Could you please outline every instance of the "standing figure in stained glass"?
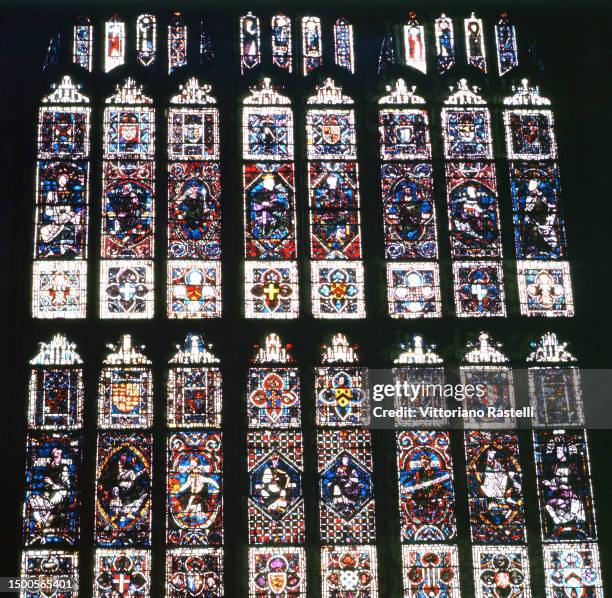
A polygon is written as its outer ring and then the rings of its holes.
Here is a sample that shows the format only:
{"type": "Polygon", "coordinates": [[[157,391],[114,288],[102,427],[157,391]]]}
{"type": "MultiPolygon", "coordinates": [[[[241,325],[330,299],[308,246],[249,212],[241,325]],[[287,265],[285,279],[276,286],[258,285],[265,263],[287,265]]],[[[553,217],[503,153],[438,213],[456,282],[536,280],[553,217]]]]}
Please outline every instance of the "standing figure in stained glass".
{"type": "Polygon", "coordinates": [[[69,511],[69,498],[71,482],[68,465],[64,461],[62,449],[56,446],[51,449],[49,456],[44,459],[44,464],[37,473],[41,478],[39,489],[31,494],[29,500],[32,517],[36,527],[41,532],[48,527],[59,528],[64,528],[68,526],[61,521],[67,520],[69,511]]]}
{"type": "Polygon", "coordinates": [[[286,466],[278,454],[274,453],[264,467],[262,473],[259,483],[255,483],[255,488],[258,492],[261,498],[261,503],[269,514],[279,519],[283,517],[286,512],[288,507],[293,501],[289,499],[294,495],[296,485],[292,479],[292,472],[286,466]]]}
{"type": "Polygon", "coordinates": [[[586,525],[586,514],[583,501],[571,482],[572,468],[566,457],[563,446],[556,446],[557,460],[552,469],[552,477],[543,479],[541,483],[547,489],[547,493],[544,508],[556,526],[563,528],[572,527],[576,529],[583,529],[586,525]]]}
{"type": "Polygon", "coordinates": [[[524,203],[523,229],[525,236],[525,245],[529,248],[548,248],[547,254],[555,255],[559,253],[559,243],[560,245],[558,219],[554,197],[550,198],[542,192],[538,179],[533,178],[528,181],[524,203]],[[552,198],[552,206],[550,201],[552,198]]]}
{"type": "Polygon", "coordinates": [[[177,489],[178,500],[183,510],[183,518],[194,518],[198,520],[209,517],[209,513],[214,512],[217,501],[216,495],[220,492],[220,485],[216,480],[209,476],[205,475],[210,466],[198,459],[195,455],[191,455],[188,464],[183,464],[186,470],[185,480],[181,486],[177,489]]]}
{"type": "Polygon", "coordinates": [[[323,494],[334,509],[347,519],[350,519],[362,503],[362,495],[369,494],[369,480],[366,476],[360,475],[361,471],[356,467],[348,453],[344,453],[336,463],[334,467],[326,472],[324,479],[322,481],[322,488],[323,494]]]}
{"type": "Polygon", "coordinates": [[[291,213],[287,190],[280,181],[276,181],[273,174],[268,173],[263,176],[261,180],[250,192],[250,205],[253,237],[261,239],[286,237],[289,233],[291,213]]]}
{"type": "Polygon", "coordinates": [[[101,471],[98,481],[98,495],[100,504],[104,507],[113,525],[120,528],[129,528],[140,515],[143,505],[149,498],[149,488],[150,482],[147,469],[138,461],[138,457],[133,450],[125,449],[112,455],[106,467],[101,471]]]}

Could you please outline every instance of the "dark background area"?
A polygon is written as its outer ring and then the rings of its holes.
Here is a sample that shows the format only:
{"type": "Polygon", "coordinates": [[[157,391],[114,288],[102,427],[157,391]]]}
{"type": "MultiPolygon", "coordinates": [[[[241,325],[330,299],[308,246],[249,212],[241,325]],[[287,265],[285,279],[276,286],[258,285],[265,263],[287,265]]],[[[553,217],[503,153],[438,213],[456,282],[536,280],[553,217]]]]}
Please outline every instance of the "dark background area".
{"type": "MultiPolygon", "coordinates": [[[[154,428],[153,595],[160,595],[163,576],[164,521],[165,363],[189,330],[204,333],[223,362],[224,396],[226,596],[246,595],[247,569],[245,381],[252,346],[271,330],[291,345],[302,370],[305,453],[306,523],[309,595],[319,596],[317,486],[311,367],[319,357],[321,343],[338,330],[359,344],[364,362],[372,367],[389,367],[402,339],[419,332],[453,366],[481,329],[489,331],[518,367],[523,364],[531,341],[550,329],[566,340],[584,368],[610,368],[611,321],[609,298],[612,288],[609,259],[612,224],[612,199],[609,193],[611,58],[609,29],[612,7],[603,2],[437,3],[439,2],[284,2],[281,9],[294,18],[294,49],[300,45],[296,17],[311,11],[323,18],[325,67],[305,78],[297,61],[293,76],[272,68],[269,53],[269,18],[282,3],[180,3],[190,29],[189,66],[167,76],[165,28],[175,6],[159,2],[91,4],[66,2],[5,4],[0,17],[0,203],[0,250],[2,337],[0,391],[2,514],[0,521],[0,576],[17,575],[21,541],[28,365],[40,342],[61,331],[76,343],[85,363],[85,421],[80,564],[83,597],[91,592],[97,377],[107,344],[129,331],[154,362],[155,412],[154,428]],[[449,86],[462,76],[481,87],[491,105],[503,235],[508,317],[482,320],[447,317],[425,321],[392,321],[387,315],[377,157],[376,102],[388,82],[400,74],[430,101],[440,256],[449,256],[438,110],[449,86]],[[169,321],[165,316],[165,101],[191,74],[211,83],[221,111],[223,242],[223,319],[207,321],[169,321]],[[30,316],[36,123],[39,100],[64,73],[70,73],[92,100],[88,319],[77,321],[34,321],[30,316]],[[128,74],[134,76],[155,100],[157,109],[156,316],[152,321],[101,320],[97,318],[102,109],[104,100],[128,74]],[[242,205],[240,175],[240,100],[264,73],[283,85],[294,106],[300,261],[300,319],[293,321],[246,321],[242,304],[242,205]],[[367,319],[359,321],[315,321],[309,314],[305,165],[304,102],[322,76],[333,76],[356,101],[361,187],[367,319]],[[576,314],[572,319],[523,318],[518,311],[511,213],[500,106],[501,100],[524,75],[553,101],[576,314]],[[446,76],[423,75],[405,67],[391,68],[378,77],[376,67],[386,22],[403,23],[409,10],[415,10],[428,35],[431,70],[433,19],[443,11],[454,18],[457,38],[460,20],[474,10],[486,21],[489,76],[466,67],[461,44],[459,65],[446,76]],[[264,66],[241,78],[238,53],[238,16],[249,9],[259,15],[263,26],[264,66]],[[517,27],[521,66],[502,79],[497,76],[492,30],[501,10],[508,10],[517,27]],[[102,23],[116,11],[128,24],[127,64],[105,75],[101,67],[102,23]],[[158,16],[158,61],[153,71],[136,66],[133,31],[136,15],[145,10],[158,16]],[[89,14],[96,26],[93,75],[70,65],[71,27],[76,16],[89,14]],[[355,26],[356,76],[335,68],[330,53],[332,23],[344,14],[355,26]],[[195,26],[204,17],[214,40],[215,61],[211,67],[199,65],[195,26]],[[43,72],[41,67],[51,33],[62,32],[60,65],[43,72]]],[[[401,596],[399,521],[393,435],[378,430],[374,435],[374,482],[376,491],[380,596],[401,596]]],[[[610,466],[612,431],[590,431],[590,446],[604,580],[612,583],[612,527],[610,466]]],[[[542,562],[533,463],[528,433],[521,431],[533,596],[543,596],[542,562]]],[[[462,445],[456,431],[453,446],[463,596],[473,595],[462,445]]],[[[444,314],[453,314],[450,260],[440,260],[444,314]]]]}

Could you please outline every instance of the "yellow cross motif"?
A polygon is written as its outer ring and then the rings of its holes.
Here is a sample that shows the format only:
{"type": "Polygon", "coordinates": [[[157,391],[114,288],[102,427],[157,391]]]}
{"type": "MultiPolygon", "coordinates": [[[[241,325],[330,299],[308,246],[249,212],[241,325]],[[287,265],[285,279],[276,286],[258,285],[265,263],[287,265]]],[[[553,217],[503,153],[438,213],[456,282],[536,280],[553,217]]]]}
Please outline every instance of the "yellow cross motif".
{"type": "Polygon", "coordinates": [[[276,296],[280,291],[279,287],[275,283],[271,282],[263,289],[264,294],[267,296],[269,301],[274,301],[276,296]]]}

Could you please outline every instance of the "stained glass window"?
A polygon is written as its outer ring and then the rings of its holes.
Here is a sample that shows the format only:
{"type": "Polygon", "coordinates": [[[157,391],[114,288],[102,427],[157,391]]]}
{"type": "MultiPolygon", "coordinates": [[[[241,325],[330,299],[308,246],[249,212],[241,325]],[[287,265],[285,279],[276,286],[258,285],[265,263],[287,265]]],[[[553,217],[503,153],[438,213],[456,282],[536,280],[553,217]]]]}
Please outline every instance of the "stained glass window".
{"type": "Polygon", "coordinates": [[[302,18],[302,45],[303,67],[303,74],[307,75],[312,71],[321,66],[323,62],[322,37],[321,21],[319,17],[311,16],[306,16],[302,18]]]}
{"type": "Polygon", "coordinates": [[[519,297],[521,313],[527,316],[569,317],[574,315],[574,308],[572,290],[570,279],[569,263],[556,261],[519,261],[517,263],[517,274],[519,286],[519,297]]]}
{"type": "Polygon", "coordinates": [[[247,450],[249,485],[247,506],[248,516],[249,544],[302,544],[305,540],[305,530],[303,488],[303,439],[301,431],[268,430],[249,432],[247,438],[247,450]]]}
{"type": "Polygon", "coordinates": [[[335,334],[332,338],[330,343],[323,345],[322,365],[316,369],[315,380],[316,412],[316,423],[320,426],[357,426],[369,424],[368,379],[368,369],[360,365],[356,346],[350,344],[344,334],[335,334]]]}
{"type": "Polygon", "coordinates": [[[403,598],[423,598],[433,587],[437,590],[439,595],[448,598],[460,598],[460,591],[459,568],[457,547],[451,545],[435,544],[412,544],[402,546],[402,574],[404,591],[403,598]]]}
{"type": "Polygon", "coordinates": [[[220,432],[191,432],[175,432],[168,438],[167,461],[167,492],[166,537],[168,544],[180,546],[205,545],[217,545],[222,543],[223,535],[223,508],[222,477],[223,467],[222,436],[220,432]]]}
{"type": "Polygon", "coordinates": [[[534,431],[534,447],[542,536],[543,542],[581,542],[595,540],[597,536],[595,512],[591,482],[590,464],[586,431],[582,430],[557,430],[549,429],[534,431]]]}
{"type": "Polygon", "coordinates": [[[354,108],[350,107],[354,102],[329,77],[307,101],[308,105],[321,106],[307,109],[306,120],[310,219],[311,273],[312,307],[315,318],[365,318],[361,238],[359,184],[354,108]]]}
{"type": "Polygon", "coordinates": [[[317,433],[319,482],[320,496],[320,535],[322,542],[334,544],[353,543],[357,544],[375,542],[376,534],[374,492],[372,473],[371,435],[369,429],[320,429],[317,433]]]}
{"type": "Polygon", "coordinates": [[[334,42],[335,64],[347,70],[354,74],[355,66],[353,44],[353,25],[342,16],[334,23],[334,42]]]}
{"type": "Polygon", "coordinates": [[[276,543],[287,544],[304,543],[303,459],[303,434],[295,429],[300,427],[301,417],[299,372],[289,351],[290,345],[283,344],[277,334],[270,334],[265,338],[263,346],[255,346],[255,354],[248,372],[247,389],[247,412],[249,429],[260,429],[249,433],[247,442],[249,485],[248,505],[249,537],[250,544],[265,544],[276,543]]]}
{"type": "Polygon", "coordinates": [[[242,74],[250,70],[261,63],[261,37],[259,21],[258,17],[249,12],[247,14],[240,17],[240,44],[241,70],[242,74]]]}
{"type": "Polygon", "coordinates": [[[418,262],[404,260],[425,259],[434,260],[437,256],[437,237],[433,196],[433,177],[428,112],[423,106],[426,100],[416,94],[414,85],[410,90],[403,79],[398,79],[394,85],[386,87],[388,94],[381,98],[378,119],[381,159],[381,181],[385,250],[387,261],[387,290],[389,315],[396,318],[439,317],[441,313],[441,302],[438,264],[434,261],[418,262]]]}
{"type": "Polygon", "coordinates": [[[567,349],[567,343],[560,343],[556,334],[548,332],[536,342],[530,343],[534,350],[526,359],[529,364],[528,373],[529,399],[535,415],[533,425],[540,427],[556,427],[584,425],[584,412],[582,398],[582,387],[580,369],[571,364],[577,360],[567,349]]]}
{"type": "Polygon", "coordinates": [[[92,71],[93,45],[93,27],[89,18],[85,17],[80,19],[73,27],[73,63],[89,71],[92,71]]]}
{"type": "Polygon", "coordinates": [[[465,445],[467,474],[468,504],[470,512],[471,541],[492,544],[524,543],[526,539],[522,482],[523,475],[519,459],[518,439],[516,433],[508,431],[493,432],[487,431],[465,431],[465,445]]]}
{"type": "MultiPolygon", "coordinates": [[[[21,567],[21,577],[29,584],[27,587],[34,587],[44,579],[53,579],[58,577],[67,578],[71,578],[73,588],[78,587],[78,555],[74,553],[61,550],[28,550],[23,553],[21,567]]],[[[74,589],[72,590],[66,590],[61,593],[62,598],[72,598],[78,596],[78,590],[74,589]]],[[[28,598],[38,595],[34,592],[22,592],[22,596],[28,598]]]]}
{"type": "Polygon", "coordinates": [[[449,433],[442,431],[404,431],[397,434],[397,463],[399,475],[399,498],[401,533],[402,542],[431,542],[452,540],[456,535],[456,530],[454,488],[449,433]]]}
{"type": "Polygon", "coordinates": [[[452,20],[443,13],[440,17],[435,20],[435,35],[438,73],[443,74],[452,68],[455,64],[456,60],[456,56],[454,32],[454,28],[452,20]]]}
{"type": "Polygon", "coordinates": [[[518,53],[515,27],[509,21],[507,13],[501,13],[500,19],[495,28],[495,39],[496,43],[498,71],[500,76],[503,76],[519,64],[518,59],[518,53]]]}
{"type": "Polygon", "coordinates": [[[126,51],[125,45],[126,41],[126,30],[125,23],[121,21],[114,15],[110,20],[105,23],[104,56],[104,68],[107,73],[115,68],[124,64],[126,51]]]}
{"type": "Polygon", "coordinates": [[[416,19],[416,13],[410,13],[408,23],[404,25],[403,29],[405,58],[405,64],[425,74],[427,70],[426,57],[426,49],[424,27],[416,19]]]}
{"type": "Polygon", "coordinates": [[[475,67],[486,74],[487,70],[487,65],[483,21],[472,13],[469,18],[464,19],[465,45],[468,65],[475,67]]]}
{"type": "Polygon", "coordinates": [[[26,491],[23,512],[23,533],[25,546],[52,546],[60,544],[72,546],[78,541],[80,525],[79,514],[79,506],[80,502],[78,480],[81,461],[81,444],[76,432],[63,432],[42,431],[28,433],[26,459],[25,482],[26,491]]]}
{"type": "Polygon", "coordinates": [[[190,333],[186,336],[183,347],[177,345],[177,351],[171,359],[167,385],[167,425],[172,428],[221,427],[222,394],[221,372],[218,366],[219,359],[214,356],[211,345],[206,345],[202,335],[190,333]]]}
{"type": "Polygon", "coordinates": [[[453,262],[455,308],[459,317],[506,316],[502,264],[499,260],[502,256],[499,213],[495,167],[493,162],[491,130],[489,110],[477,87],[470,88],[465,79],[461,79],[456,88],[451,86],[451,92],[442,110],[442,123],[446,162],[446,179],[451,252],[452,258],[467,260],[453,262]]]}
{"type": "Polygon", "coordinates": [[[144,598],[150,595],[151,585],[151,553],[147,550],[131,549],[127,550],[111,549],[98,549],[95,553],[93,598],[107,598],[114,595],[144,598]]]}
{"type": "Polygon", "coordinates": [[[477,417],[468,417],[464,419],[464,423],[467,428],[505,428],[514,427],[515,418],[503,416],[498,410],[508,410],[514,408],[515,404],[514,379],[512,369],[505,364],[510,360],[501,350],[502,346],[491,339],[488,333],[481,332],[477,341],[468,343],[468,351],[465,356],[464,363],[460,368],[460,378],[463,385],[471,385],[475,388],[480,388],[480,392],[465,397],[464,404],[465,409],[472,409],[480,411],[477,417]]]}
{"type": "Polygon", "coordinates": [[[531,598],[531,586],[529,572],[529,560],[526,547],[518,546],[473,546],[474,580],[476,596],[486,597],[506,594],[518,598],[531,598]]]}
{"type": "Polygon", "coordinates": [[[306,558],[305,549],[298,547],[258,547],[249,549],[249,598],[274,598],[279,595],[279,589],[292,598],[302,598],[306,596],[307,583],[306,568],[306,558]]]}
{"type": "Polygon", "coordinates": [[[104,119],[102,230],[100,297],[100,317],[105,318],[149,318],[153,316],[153,263],[155,172],[154,163],[155,129],[154,110],[151,99],[144,94],[142,87],[129,77],[123,85],[117,85],[117,93],[107,98],[104,119]]]}
{"type": "Polygon", "coordinates": [[[598,548],[596,544],[582,544],[561,543],[544,547],[544,562],[545,580],[547,595],[553,598],[567,596],[586,596],[594,598],[600,598],[604,596],[598,548]]]}
{"type": "Polygon", "coordinates": [[[299,428],[301,419],[300,377],[298,368],[293,365],[295,362],[288,350],[290,346],[284,345],[278,335],[270,334],[265,338],[263,346],[257,347],[253,361],[253,365],[249,368],[247,386],[247,408],[248,424],[250,428],[299,428]]]}
{"type": "Polygon", "coordinates": [[[156,58],[157,35],[156,24],[156,16],[148,13],[138,16],[136,23],[136,50],[138,62],[143,66],[147,67],[153,64],[156,58]]]}
{"type": "Polygon", "coordinates": [[[89,99],[78,91],[80,86],[74,84],[69,76],[64,76],[60,84],[54,86],[52,93],[43,98],[39,113],[36,188],[36,207],[32,288],[32,315],[37,318],[84,318],[86,314],[87,288],[87,255],[88,241],[90,116],[89,99]]]}
{"type": "Polygon", "coordinates": [[[187,64],[187,49],[188,33],[187,26],[180,12],[176,12],[168,27],[168,73],[172,73],[187,64]]]}
{"type": "Polygon", "coordinates": [[[179,548],[168,550],[166,554],[166,598],[183,598],[201,590],[210,598],[223,598],[224,594],[223,585],[223,551],[219,548],[179,548]]]}
{"type": "MultiPolygon", "coordinates": [[[[151,494],[152,472],[152,434],[140,431],[128,433],[98,432],[95,505],[95,538],[98,545],[111,547],[134,546],[149,546],[151,542],[151,494]]],[[[134,556],[134,550],[129,550],[129,557],[134,556]]],[[[130,573],[129,569],[123,573],[130,573]]],[[[115,559],[113,563],[118,566],[115,559]]]]}
{"type": "Polygon", "coordinates": [[[276,66],[291,73],[293,69],[292,29],[290,18],[282,14],[277,14],[272,17],[271,25],[272,31],[272,63],[276,66]]]}
{"type": "Polygon", "coordinates": [[[574,312],[569,263],[565,261],[556,261],[567,257],[567,250],[557,154],[553,114],[550,100],[542,96],[537,86],[531,86],[525,78],[519,86],[513,87],[513,95],[505,98],[504,120],[510,175],[510,187],[512,196],[516,254],[518,259],[517,270],[521,314],[529,316],[573,316],[574,312]]]}
{"type": "Polygon", "coordinates": [[[243,168],[245,267],[245,312],[247,318],[297,318],[299,303],[297,272],[296,208],[294,175],[293,114],[288,98],[280,94],[273,88],[269,79],[264,79],[261,86],[252,88],[251,93],[244,101],[243,116],[243,168]]]}
{"type": "Polygon", "coordinates": [[[29,362],[32,366],[29,385],[28,425],[30,429],[67,430],[76,429],[82,427],[84,393],[82,361],[76,350],[75,344],[68,341],[64,336],[57,333],[49,343],[39,343],[39,353],[29,362]]]}
{"type": "Polygon", "coordinates": [[[111,351],[104,360],[105,367],[101,371],[99,383],[98,426],[102,429],[146,428],[152,425],[153,388],[151,362],[141,351],[141,347],[133,346],[131,335],[123,335],[118,345],[109,345],[111,351]]]}
{"type": "Polygon", "coordinates": [[[167,313],[169,318],[201,318],[220,317],[222,305],[221,298],[221,229],[219,143],[219,116],[215,98],[210,95],[211,86],[199,83],[196,78],[192,78],[179,88],[180,93],[170,99],[172,105],[168,113],[168,238],[167,313]]]}
{"type": "Polygon", "coordinates": [[[413,428],[420,429],[428,427],[437,427],[442,424],[446,424],[446,418],[428,415],[428,409],[440,409],[445,407],[444,394],[435,389],[444,388],[445,382],[444,369],[441,365],[444,361],[435,351],[435,346],[425,345],[422,337],[415,335],[409,342],[400,344],[401,352],[394,361],[392,372],[394,384],[406,385],[413,390],[411,394],[400,393],[396,394],[395,407],[400,412],[396,416],[396,425],[403,428],[413,428]],[[404,411],[407,407],[419,410],[414,416],[410,416],[404,411]]]}
{"type": "Polygon", "coordinates": [[[344,546],[322,547],[321,555],[322,598],[332,598],[348,596],[361,596],[369,598],[378,598],[378,582],[376,546],[352,545],[344,546]]]}

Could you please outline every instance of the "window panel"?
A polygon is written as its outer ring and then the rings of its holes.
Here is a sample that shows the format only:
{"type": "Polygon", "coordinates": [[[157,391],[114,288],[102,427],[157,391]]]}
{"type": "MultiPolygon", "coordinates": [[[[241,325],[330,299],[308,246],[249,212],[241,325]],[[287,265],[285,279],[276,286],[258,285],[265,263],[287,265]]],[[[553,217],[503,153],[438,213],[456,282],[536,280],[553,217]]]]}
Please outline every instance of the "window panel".
{"type": "Polygon", "coordinates": [[[463,162],[461,163],[447,163],[446,172],[451,250],[452,257],[459,258],[501,257],[501,246],[498,201],[497,197],[495,171],[493,163],[473,162],[463,162]]]}
{"type": "Polygon", "coordinates": [[[534,430],[534,447],[542,538],[544,542],[562,542],[567,541],[580,542],[595,540],[597,535],[594,503],[591,482],[591,475],[586,432],[582,430],[534,430]]]}
{"type": "Polygon", "coordinates": [[[311,265],[311,280],[313,315],[317,318],[365,318],[364,285],[364,277],[363,266],[362,262],[336,261],[313,261],[311,265]]]}
{"type": "Polygon", "coordinates": [[[26,460],[25,483],[26,492],[23,513],[23,527],[24,545],[31,546],[74,545],[78,539],[80,529],[78,480],[81,461],[81,444],[77,433],[45,432],[28,433],[26,460]]]}
{"type": "Polygon", "coordinates": [[[156,15],[148,14],[144,14],[137,17],[136,24],[136,45],[137,59],[140,64],[145,67],[151,66],[155,61],[156,57],[157,35],[156,15]]]}
{"type": "MultiPolygon", "coordinates": [[[[96,476],[95,511],[95,539],[98,545],[111,547],[130,546],[149,546],[151,542],[151,494],[152,472],[152,434],[143,432],[123,433],[102,432],[98,434],[96,476]]],[[[115,559],[105,556],[107,551],[97,551],[97,569],[96,584],[100,583],[100,576],[106,573],[107,590],[112,586],[112,579],[115,573],[127,575],[128,579],[136,570],[145,575],[139,568],[150,562],[137,551],[131,550],[126,554],[127,559],[115,559]]],[[[142,579],[143,588],[149,583],[142,579]]],[[[112,551],[113,555],[122,551],[112,551]]],[[[104,589],[102,584],[98,591],[104,589]]]]}
{"type": "Polygon", "coordinates": [[[87,290],[87,263],[82,261],[36,261],[33,265],[32,316],[36,318],[84,318],[86,314],[87,290]]]}
{"type": "MultiPolygon", "coordinates": [[[[43,580],[53,579],[57,577],[72,578],[72,590],[61,590],[61,598],[78,598],[78,554],[60,550],[27,550],[22,554],[21,569],[21,577],[30,587],[34,587],[43,580]]],[[[22,591],[21,595],[25,598],[32,598],[43,595],[34,592],[22,591]]]]}
{"type": "Polygon", "coordinates": [[[316,421],[317,426],[361,426],[368,425],[370,419],[368,397],[369,393],[368,384],[368,369],[359,365],[356,345],[351,345],[344,334],[334,334],[329,344],[323,344],[321,364],[315,371],[316,421]]]}
{"type": "Polygon", "coordinates": [[[126,595],[132,598],[146,598],[150,595],[151,583],[151,553],[147,550],[137,550],[97,549],[95,553],[93,598],[110,598],[115,595],[126,595]]]}
{"type": "MultiPolygon", "coordinates": [[[[465,440],[468,498],[468,504],[470,511],[470,525],[472,541],[494,544],[519,543],[526,541],[521,466],[519,460],[518,438],[514,432],[497,432],[471,431],[465,433],[465,440]]],[[[485,569],[490,565],[481,564],[481,568],[485,569]]]]}
{"type": "Polygon", "coordinates": [[[359,204],[358,168],[355,162],[324,162],[314,161],[309,163],[309,185],[311,240],[311,254],[314,259],[359,259],[361,255],[359,204]]]}
{"type": "Polygon", "coordinates": [[[519,65],[517,44],[515,27],[509,22],[507,13],[502,12],[500,18],[495,28],[495,37],[497,53],[498,72],[500,76],[503,76],[515,67],[519,65]]]}
{"type": "Polygon", "coordinates": [[[168,73],[170,74],[187,64],[187,52],[188,30],[184,20],[180,13],[176,12],[168,27],[168,73]]]}
{"type": "Polygon", "coordinates": [[[272,31],[272,61],[274,65],[291,73],[293,69],[292,30],[291,19],[283,14],[279,14],[272,17],[271,23],[272,31]]]}
{"type": "Polygon", "coordinates": [[[537,261],[519,261],[517,263],[517,273],[519,289],[520,310],[522,315],[540,317],[570,317],[574,315],[574,308],[569,266],[569,262],[537,261]]]}
{"type": "Polygon", "coordinates": [[[453,262],[454,288],[456,312],[459,317],[478,317],[505,316],[506,312],[504,295],[503,272],[501,263],[480,261],[474,262],[458,262],[453,262]]]}
{"type": "Polygon", "coordinates": [[[92,71],[93,45],[93,27],[89,18],[85,17],[80,19],[73,27],[73,63],[89,71],[92,71]]]}
{"type": "Polygon", "coordinates": [[[118,20],[115,15],[110,20],[105,23],[104,56],[104,70],[107,73],[119,66],[123,65],[125,61],[126,30],[124,22],[118,20]]]}
{"type": "Polygon", "coordinates": [[[324,429],[317,432],[318,460],[320,498],[320,533],[322,542],[337,543],[363,543],[374,542],[376,533],[374,495],[372,476],[371,437],[368,429],[324,429]]]}
{"type": "Polygon", "coordinates": [[[297,318],[299,309],[298,274],[296,262],[245,262],[245,317],[250,318],[297,318]]]}
{"type": "Polygon", "coordinates": [[[243,74],[252,69],[261,62],[261,38],[259,19],[250,12],[245,15],[240,17],[240,41],[241,73],[243,74]]]}
{"type": "Polygon", "coordinates": [[[494,546],[473,546],[474,582],[477,596],[487,597],[501,594],[507,594],[517,598],[531,598],[531,586],[529,572],[529,561],[526,547],[494,546]]]}
{"type": "Polygon", "coordinates": [[[439,589],[439,595],[448,598],[460,598],[459,568],[457,547],[448,545],[436,544],[416,544],[402,546],[402,572],[404,591],[403,598],[421,598],[434,587],[439,589]]]}
{"type": "Polygon", "coordinates": [[[430,262],[416,262],[402,263],[392,262],[387,264],[387,283],[389,316],[397,318],[441,317],[441,297],[438,265],[430,262]]]}
{"type": "Polygon", "coordinates": [[[520,259],[546,259],[551,260],[565,257],[567,252],[564,220],[560,194],[560,187],[558,167],[555,163],[535,162],[510,162],[510,187],[512,198],[516,256],[520,259]]]}
{"type": "Polygon", "coordinates": [[[406,431],[397,433],[397,461],[399,481],[399,504],[402,542],[423,542],[448,541],[456,536],[455,504],[450,439],[448,432],[440,431],[427,432],[423,431],[406,431]]]}
{"type": "Polygon", "coordinates": [[[323,62],[322,40],[321,21],[319,17],[310,16],[302,17],[302,44],[303,66],[303,74],[307,75],[312,71],[321,66],[323,62]]]}
{"type": "Polygon", "coordinates": [[[249,544],[294,543],[302,544],[305,540],[304,532],[305,524],[303,490],[303,446],[302,433],[297,431],[283,431],[265,430],[247,433],[247,451],[249,480],[248,509],[249,544]]]}
{"type": "Polygon", "coordinates": [[[248,259],[295,259],[297,250],[295,225],[296,219],[295,193],[293,164],[273,163],[251,163],[245,165],[243,170],[244,188],[245,240],[245,254],[248,259]]]}
{"type": "Polygon", "coordinates": [[[581,544],[562,543],[543,547],[544,553],[544,562],[545,580],[547,595],[553,598],[565,596],[586,596],[594,598],[603,598],[604,594],[598,547],[594,544],[581,544]]]}
{"type": "Polygon", "coordinates": [[[178,432],[168,437],[167,462],[166,539],[168,544],[181,546],[222,544],[223,539],[223,491],[222,487],[223,465],[222,436],[220,432],[178,432]]]}
{"type": "Polygon", "coordinates": [[[167,424],[169,428],[221,427],[222,391],[221,371],[218,366],[219,360],[211,353],[212,345],[206,345],[203,336],[189,332],[186,337],[182,347],[177,345],[177,351],[169,362],[172,366],[169,370],[167,386],[167,424]]]}
{"type": "Polygon", "coordinates": [[[342,598],[352,596],[361,596],[369,598],[378,598],[378,581],[376,547],[361,545],[344,546],[322,547],[321,553],[322,598],[342,598]]]}
{"type": "Polygon", "coordinates": [[[301,598],[306,596],[307,583],[306,568],[306,556],[303,548],[295,547],[258,547],[249,549],[249,598],[273,598],[278,595],[280,589],[292,598],[301,598]]]}
{"type": "Polygon", "coordinates": [[[353,26],[343,16],[334,23],[334,44],[335,62],[337,66],[344,68],[354,74],[353,30],[353,26]]]}
{"type": "Polygon", "coordinates": [[[485,73],[487,72],[487,65],[485,45],[482,20],[478,18],[472,12],[471,17],[464,19],[464,25],[466,52],[468,64],[485,73]]]}
{"type": "Polygon", "coordinates": [[[427,71],[426,56],[426,50],[424,28],[416,19],[416,14],[412,11],[409,15],[409,21],[403,28],[403,34],[406,65],[424,73],[427,71]]]}
{"type": "Polygon", "coordinates": [[[208,598],[224,598],[223,550],[219,548],[179,548],[166,551],[166,598],[183,598],[195,592],[200,592],[199,588],[203,588],[208,598]]]}
{"type": "Polygon", "coordinates": [[[440,17],[435,20],[435,35],[438,71],[440,75],[450,70],[455,64],[456,56],[453,20],[449,18],[443,13],[440,17]]]}

